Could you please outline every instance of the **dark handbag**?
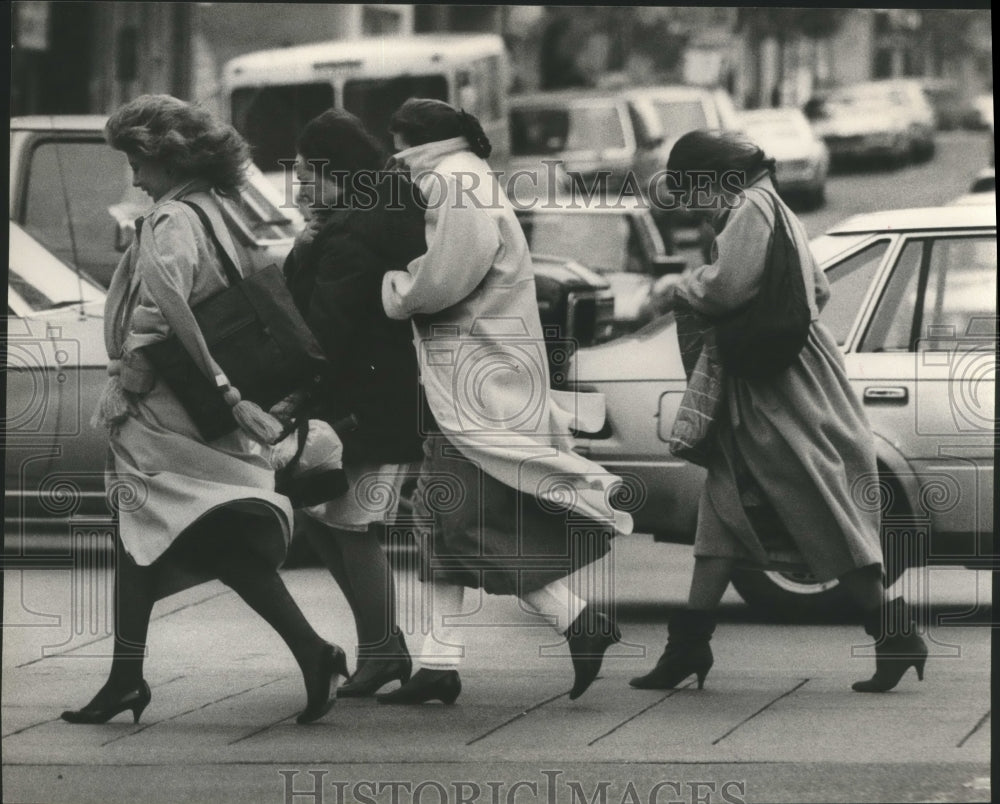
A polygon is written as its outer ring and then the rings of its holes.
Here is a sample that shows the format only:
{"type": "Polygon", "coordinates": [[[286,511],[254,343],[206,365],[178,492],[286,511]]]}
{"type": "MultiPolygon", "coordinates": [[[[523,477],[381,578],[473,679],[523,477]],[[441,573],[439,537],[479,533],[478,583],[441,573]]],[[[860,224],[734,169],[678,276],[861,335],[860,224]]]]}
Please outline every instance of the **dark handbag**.
{"type": "MultiPolygon", "coordinates": [[[[265,411],[294,391],[313,388],[321,381],[327,364],[320,346],[296,307],[279,268],[272,264],[243,278],[220,242],[208,216],[197,204],[184,200],[197,214],[215,247],[228,281],[228,287],[191,308],[213,358],[243,398],[257,404],[265,411]]],[[[158,374],[177,397],[207,442],[237,430],[238,424],[220,389],[205,375],[176,336],[142,347],[158,374]]]]}
{"type": "Polygon", "coordinates": [[[701,466],[707,466],[712,445],[712,435],[716,418],[721,408],[724,379],[724,371],[719,360],[714,329],[709,321],[685,304],[678,304],[674,309],[679,347],[687,379],[687,386],[673,424],[668,444],[672,455],[701,466]]]}
{"type": "Polygon", "coordinates": [[[722,365],[729,374],[746,379],[764,379],[776,375],[794,363],[807,341],[811,322],[811,317],[799,254],[782,212],[772,194],[768,193],[774,207],[775,222],[768,248],[761,288],[753,299],[735,312],[715,320],[716,341],[722,365]]]}

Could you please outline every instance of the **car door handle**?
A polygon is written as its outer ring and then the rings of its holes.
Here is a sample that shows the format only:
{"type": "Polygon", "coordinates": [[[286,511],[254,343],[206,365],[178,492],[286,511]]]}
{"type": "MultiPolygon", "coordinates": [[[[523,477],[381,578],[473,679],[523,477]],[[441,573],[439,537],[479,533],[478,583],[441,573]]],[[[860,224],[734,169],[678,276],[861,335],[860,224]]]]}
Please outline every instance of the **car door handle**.
{"type": "Polygon", "coordinates": [[[870,402],[905,403],[908,398],[908,391],[906,387],[890,386],[870,386],[865,389],[863,394],[865,402],[870,402]]]}

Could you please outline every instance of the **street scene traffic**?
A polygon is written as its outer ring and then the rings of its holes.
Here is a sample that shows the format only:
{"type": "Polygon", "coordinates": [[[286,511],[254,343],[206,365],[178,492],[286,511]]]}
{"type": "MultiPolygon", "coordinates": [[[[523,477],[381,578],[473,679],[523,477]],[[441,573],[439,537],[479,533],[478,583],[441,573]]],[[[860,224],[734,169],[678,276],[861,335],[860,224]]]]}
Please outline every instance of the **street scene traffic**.
{"type": "Polygon", "coordinates": [[[3,801],[990,801],[991,663],[997,291],[990,11],[118,3],[14,3],[8,297],[4,342],[3,801]],[[104,44],[95,51],[74,34],[86,28],[104,44]]]}

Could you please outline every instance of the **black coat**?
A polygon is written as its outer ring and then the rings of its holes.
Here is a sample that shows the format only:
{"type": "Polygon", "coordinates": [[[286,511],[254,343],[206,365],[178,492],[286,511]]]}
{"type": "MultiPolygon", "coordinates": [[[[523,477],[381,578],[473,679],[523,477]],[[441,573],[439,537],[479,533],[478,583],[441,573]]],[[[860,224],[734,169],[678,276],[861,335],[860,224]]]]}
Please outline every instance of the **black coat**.
{"type": "Polygon", "coordinates": [[[359,424],[356,430],[342,434],[346,460],[400,463],[420,459],[424,414],[411,324],[387,318],[381,303],[382,276],[389,270],[404,270],[410,261],[426,251],[424,232],[424,210],[406,193],[401,194],[406,204],[399,210],[387,209],[384,202],[371,209],[336,210],[311,242],[295,245],[285,262],[284,273],[292,296],[330,360],[329,376],[320,393],[315,394],[311,414],[333,423],[353,415],[359,424]]]}

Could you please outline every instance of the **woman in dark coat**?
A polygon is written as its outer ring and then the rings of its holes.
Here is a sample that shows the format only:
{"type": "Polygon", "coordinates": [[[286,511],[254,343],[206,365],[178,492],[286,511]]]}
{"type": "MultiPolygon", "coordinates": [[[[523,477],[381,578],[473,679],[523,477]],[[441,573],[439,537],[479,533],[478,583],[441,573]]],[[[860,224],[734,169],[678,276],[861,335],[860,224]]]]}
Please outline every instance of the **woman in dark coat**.
{"type": "Polygon", "coordinates": [[[818,317],[830,294],[828,281],[812,257],[804,227],[778,197],[773,180],[773,161],[748,140],[696,131],[681,137],[671,151],[668,166],[689,190],[697,173],[714,172],[711,191],[697,190],[700,212],[711,214],[718,235],[712,249],[713,261],[684,275],[664,296],[664,310],[682,305],[710,321],[747,305],[761,289],[778,213],[783,217],[799,258],[811,321],[807,341],[794,362],[775,376],[761,379],[725,377],[722,409],[715,416],[706,484],[699,505],[694,567],[688,607],[670,619],[667,647],[653,671],[630,681],[633,687],[668,689],[695,673],[700,686],[713,662],[709,641],[715,627],[715,612],[737,562],[767,568],[780,554],[805,563],[819,581],[837,580],[864,614],[866,631],[877,640],[875,677],[854,684],[855,691],[880,692],[893,688],[911,665],[922,676],[927,651],[901,598],[888,601],[883,588],[879,513],[859,504],[859,490],[878,479],[874,441],[864,407],[850,384],[838,345],[818,317]]]}
{"type": "Polygon", "coordinates": [[[344,443],[344,463],[352,488],[338,499],[307,510],[308,520],[303,523],[309,542],[341,586],[354,614],[359,644],[359,669],[337,693],[342,697],[372,695],[388,681],[409,679],[411,664],[405,641],[395,622],[395,593],[392,573],[378,536],[383,523],[394,518],[404,480],[417,469],[409,466],[422,458],[418,372],[409,323],[388,319],[380,302],[383,274],[402,267],[425,250],[423,210],[401,175],[381,172],[385,159],[377,142],[351,113],[331,108],[306,124],[298,140],[296,170],[312,219],[284,263],[286,281],[296,303],[327,354],[331,368],[323,388],[310,400],[310,416],[352,425],[337,427],[344,443]]]}

